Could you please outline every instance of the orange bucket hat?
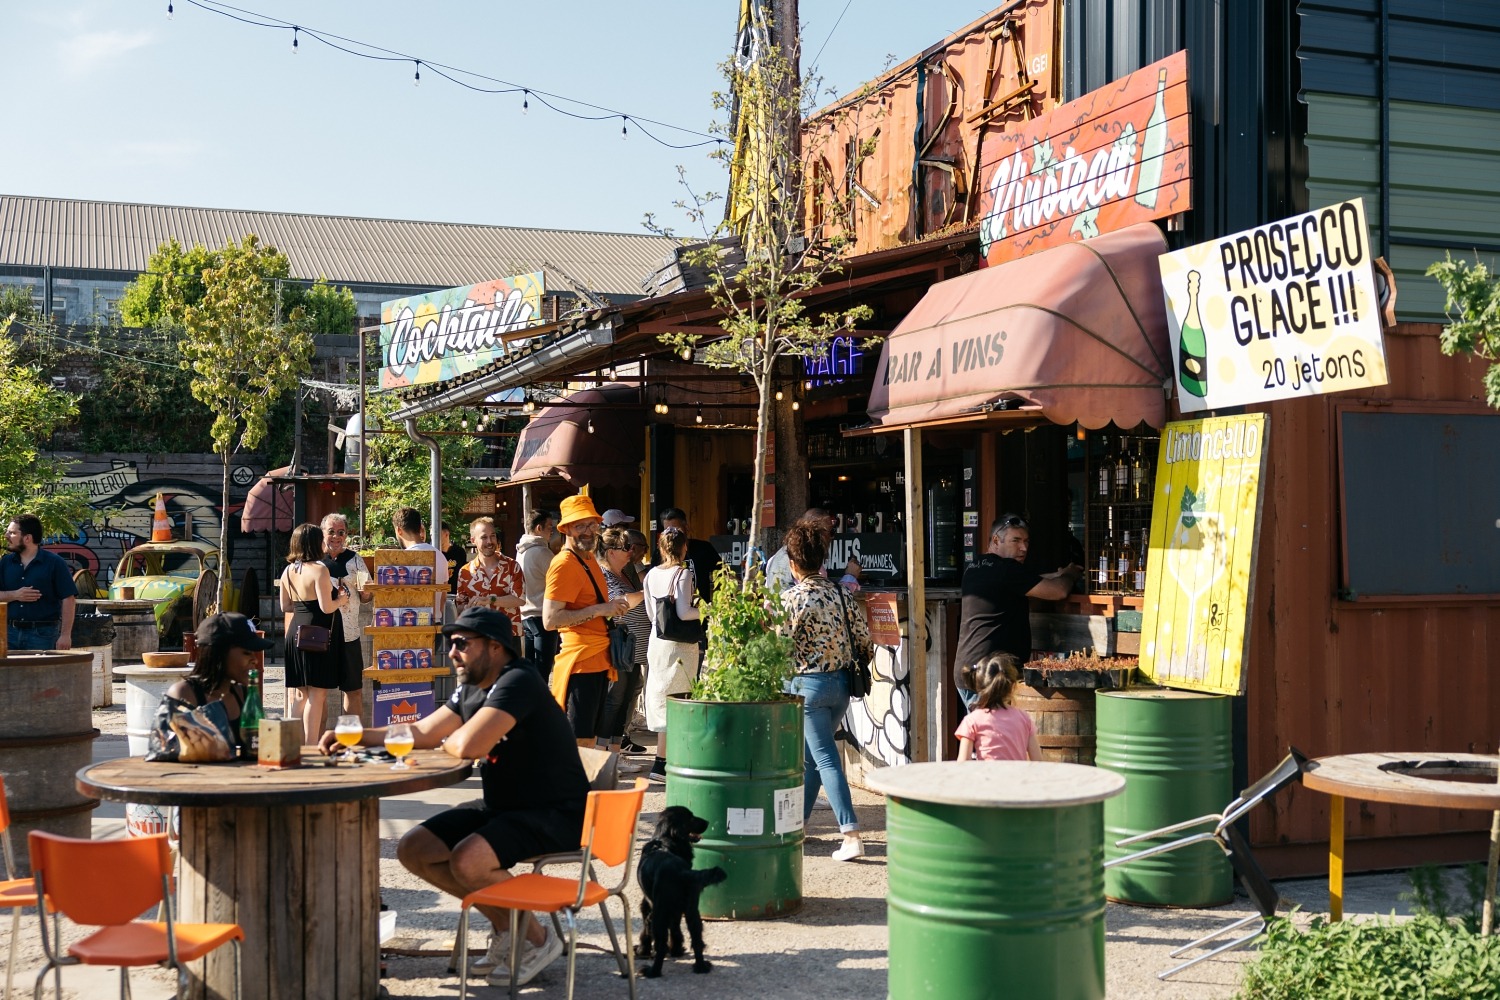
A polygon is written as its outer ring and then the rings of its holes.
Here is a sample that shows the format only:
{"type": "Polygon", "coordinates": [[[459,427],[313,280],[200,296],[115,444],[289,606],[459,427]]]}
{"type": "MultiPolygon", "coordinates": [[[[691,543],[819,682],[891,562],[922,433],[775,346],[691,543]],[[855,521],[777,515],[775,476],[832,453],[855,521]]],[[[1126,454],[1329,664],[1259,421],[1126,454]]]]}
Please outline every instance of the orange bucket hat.
{"type": "Polygon", "coordinates": [[[560,504],[560,519],[556,526],[561,529],[572,523],[588,519],[599,519],[600,515],[594,506],[588,492],[588,486],[584,485],[578,494],[563,499],[560,504]]]}

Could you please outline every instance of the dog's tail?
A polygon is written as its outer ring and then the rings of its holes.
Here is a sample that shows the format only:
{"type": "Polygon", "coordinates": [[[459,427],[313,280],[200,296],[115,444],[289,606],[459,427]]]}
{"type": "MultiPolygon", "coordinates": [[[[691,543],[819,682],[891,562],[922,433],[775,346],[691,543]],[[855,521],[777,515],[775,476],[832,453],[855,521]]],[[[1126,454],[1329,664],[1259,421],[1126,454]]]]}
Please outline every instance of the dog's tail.
{"type": "Polygon", "coordinates": [[[691,873],[696,884],[701,888],[721,883],[727,879],[727,873],[722,867],[716,866],[708,869],[695,869],[691,873]]]}

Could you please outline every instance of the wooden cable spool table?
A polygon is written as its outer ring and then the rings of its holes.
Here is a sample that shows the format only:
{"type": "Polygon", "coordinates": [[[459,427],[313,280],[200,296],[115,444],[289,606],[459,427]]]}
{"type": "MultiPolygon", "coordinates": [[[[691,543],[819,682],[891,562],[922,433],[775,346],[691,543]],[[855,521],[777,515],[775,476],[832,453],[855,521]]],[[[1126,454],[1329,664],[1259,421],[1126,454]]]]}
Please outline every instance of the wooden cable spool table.
{"type": "Polygon", "coordinates": [[[1329,919],[1339,921],[1343,917],[1344,817],[1344,798],[1437,808],[1500,810],[1500,785],[1496,784],[1497,764],[1496,756],[1464,753],[1410,752],[1378,752],[1322,757],[1311,762],[1301,777],[1304,787],[1330,795],[1329,919]]]}
{"type": "MultiPolygon", "coordinates": [[[[181,807],[181,868],[177,889],[179,919],[186,921],[235,922],[243,926],[242,989],[243,998],[379,997],[379,799],[452,785],[468,776],[473,765],[436,750],[416,751],[407,759],[413,770],[392,771],[389,763],[329,766],[315,748],[306,747],[303,767],[275,771],[249,763],[149,763],[138,757],[103,762],[77,771],[76,784],[80,792],[101,799],[181,807]]],[[[230,998],[233,994],[233,950],[221,948],[190,968],[192,998],[230,998]]]]}

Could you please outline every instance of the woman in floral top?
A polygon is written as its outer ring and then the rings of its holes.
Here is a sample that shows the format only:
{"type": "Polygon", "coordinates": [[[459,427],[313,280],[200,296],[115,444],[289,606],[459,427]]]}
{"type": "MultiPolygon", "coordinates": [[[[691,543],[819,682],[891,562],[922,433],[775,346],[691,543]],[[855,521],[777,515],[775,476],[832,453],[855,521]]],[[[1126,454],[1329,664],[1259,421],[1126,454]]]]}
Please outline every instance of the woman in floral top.
{"type": "Polygon", "coordinates": [[[800,521],[787,532],[786,545],[795,584],[781,595],[787,614],[786,632],[793,638],[796,673],[786,690],[803,697],[804,725],[804,824],[809,817],[820,786],[825,790],[845,840],[831,857],[846,862],[864,854],[858,823],[834,732],[849,708],[849,675],[842,668],[856,656],[867,662],[873,650],[864,609],[837,584],[820,574],[827,550],[828,538],[818,525],[800,521]]]}

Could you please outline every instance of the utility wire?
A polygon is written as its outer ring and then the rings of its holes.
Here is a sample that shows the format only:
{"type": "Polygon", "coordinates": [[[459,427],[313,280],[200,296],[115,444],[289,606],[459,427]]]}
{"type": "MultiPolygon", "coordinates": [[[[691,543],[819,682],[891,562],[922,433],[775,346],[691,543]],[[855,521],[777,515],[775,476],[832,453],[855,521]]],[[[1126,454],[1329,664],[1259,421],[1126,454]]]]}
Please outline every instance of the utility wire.
{"type": "Polygon", "coordinates": [[[847,0],[841,12],[816,54],[813,58],[809,72],[815,72],[820,58],[828,43],[833,36],[852,3],[852,0],[847,0]]]}
{"type": "Polygon", "coordinates": [[[540,104],[555,112],[582,121],[622,120],[622,135],[631,123],[649,139],[667,148],[684,149],[727,143],[726,139],[708,133],[629,113],[543,90],[514,83],[460,67],[427,59],[334,33],[313,28],[214,0],[183,0],[189,5],[249,26],[293,32],[294,44],[304,35],[345,54],[380,62],[409,62],[414,64],[418,80],[424,67],[446,80],[471,91],[488,94],[521,94],[526,104],[533,96],[540,104]],[[701,141],[678,143],[669,142],[647,129],[646,125],[667,129],[689,136],[702,136],[701,141]],[[575,112],[559,106],[559,102],[589,109],[597,114],[575,112]],[[489,87],[469,82],[460,76],[497,85],[489,87]]]}

